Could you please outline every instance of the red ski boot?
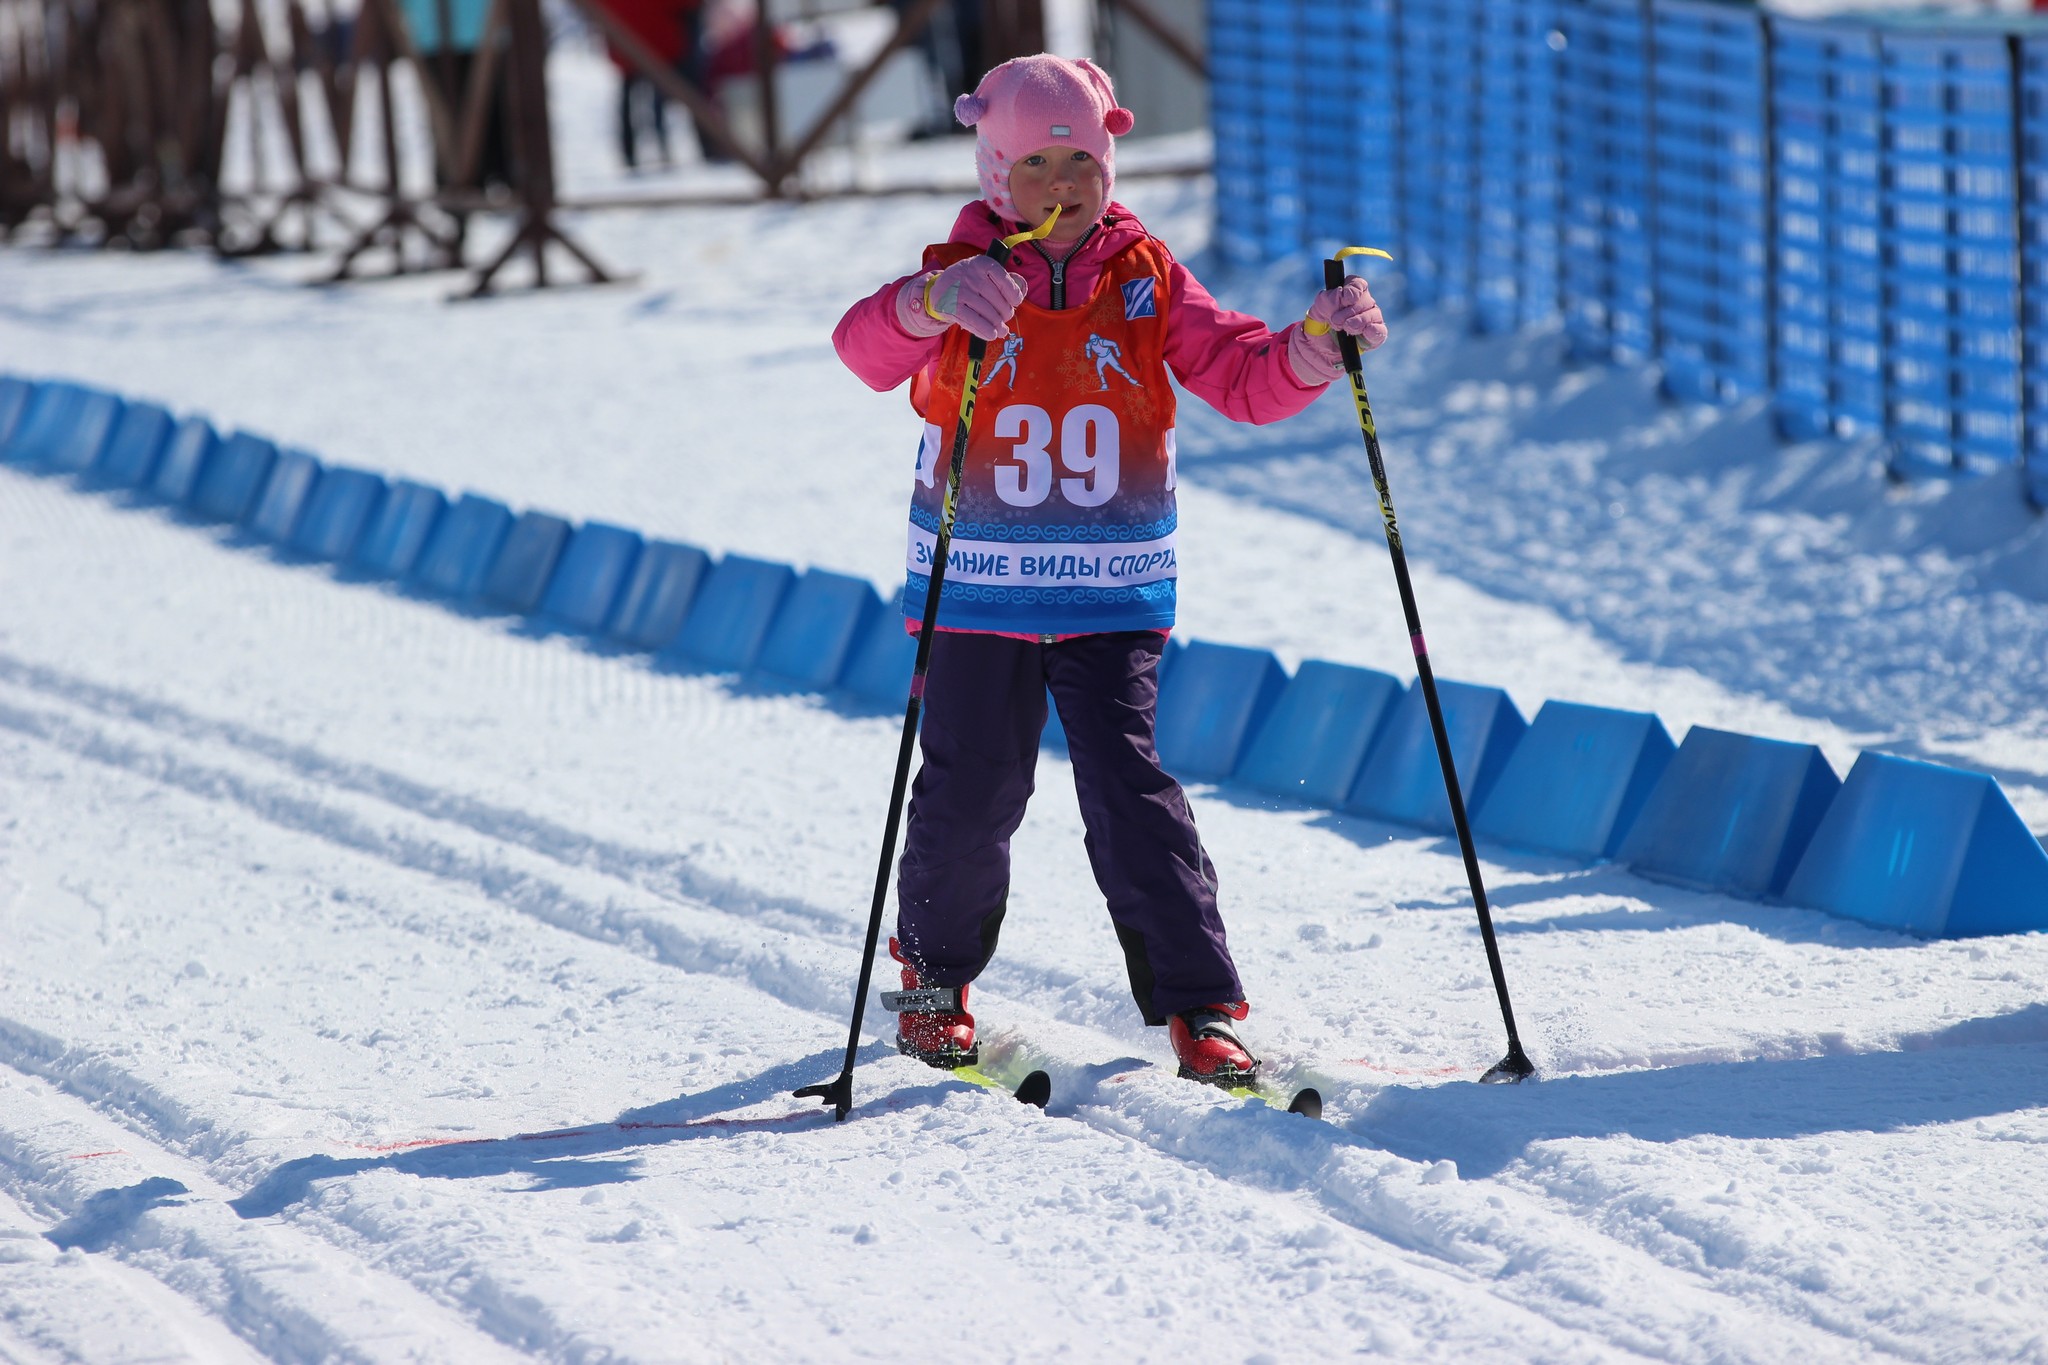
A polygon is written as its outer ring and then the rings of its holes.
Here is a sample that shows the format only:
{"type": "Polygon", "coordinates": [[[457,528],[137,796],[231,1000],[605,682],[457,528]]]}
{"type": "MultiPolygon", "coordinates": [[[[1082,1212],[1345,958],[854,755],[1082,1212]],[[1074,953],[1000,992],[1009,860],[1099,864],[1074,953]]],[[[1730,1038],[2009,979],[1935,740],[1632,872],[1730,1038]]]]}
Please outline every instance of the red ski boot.
{"type": "Polygon", "coordinates": [[[1242,1001],[1231,1004],[1216,1004],[1183,1011],[1169,1018],[1169,1037],[1174,1051],[1180,1062],[1179,1077],[1227,1088],[1252,1085],[1257,1079],[1260,1063],[1245,1047],[1233,1028],[1233,1021],[1243,1020],[1249,1013],[1249,1004],[1242,1001]]]}
{"type": "Polygon", "coordinates": [[[880,993],[884,1008],[898,1014],[897,1045],[898,1051],[942,1070],[974,1065],[978,1060],[973,1018],[966,1010],[969,987],[929,987],[922,984],[916,969],[902,954],[896,937],[889,939],[890,956],[901,965],[902,991],[880,993]]]}

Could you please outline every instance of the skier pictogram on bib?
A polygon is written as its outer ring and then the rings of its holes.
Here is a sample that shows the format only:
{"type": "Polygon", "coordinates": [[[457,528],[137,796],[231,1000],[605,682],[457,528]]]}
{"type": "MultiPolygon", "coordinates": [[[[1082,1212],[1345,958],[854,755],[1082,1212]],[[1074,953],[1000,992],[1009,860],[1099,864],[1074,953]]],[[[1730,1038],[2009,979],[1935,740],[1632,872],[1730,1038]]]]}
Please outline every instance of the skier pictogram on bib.
{"type": "Polygon", "coordinates": [[[1004,338],[999,358],[982,381],[982,387],[987,388],[993,386],[998,376],[1007,368],[1008,372],[1008,382],[1014,385],[1017,374],[1017,362],[1024,345],[1023,337],[1013,332],[1004,338]]]}
{"type": "Polygon", "coordinates": [[[1116,342],[1099,334],[1091,334],[1083,348],[1084,354],[1093,361],[1100,391],[1111,388],[1107,375],[1107,371],[1113,371],[1134,387],[1144,387],[1124,369],[1121,363],[1122,348],[1116,342]]]}

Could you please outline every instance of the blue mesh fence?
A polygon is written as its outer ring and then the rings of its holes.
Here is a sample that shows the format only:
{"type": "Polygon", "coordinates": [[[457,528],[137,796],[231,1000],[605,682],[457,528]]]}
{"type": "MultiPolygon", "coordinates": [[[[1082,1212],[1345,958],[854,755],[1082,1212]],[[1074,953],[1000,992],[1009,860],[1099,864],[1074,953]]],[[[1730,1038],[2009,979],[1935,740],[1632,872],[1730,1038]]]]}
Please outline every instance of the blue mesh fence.
{"type": "Polygon", "coordinates": [[[1884,420],[1883,357],[1883,291],[1880,256],[1879,171],[1881,152],[1881,107],[1876,34],[1867,28],[1781,22],[1773,25],[1770,93],[1776,174],[1773,358],[1777,417],[1782,432],[1796,439],[1882,428],[1884,420]]]}
{"type": "Polygon", "coordinates": [[[1758,11],[1695,1],[1668,0],[1656,7],[1652,32],[1652,173],[1655,253],[1652,284],[1657,301],[1658,349],[1667,389],[1685,398],[1727,401],[1766,390],[1769,380],[1769,251],[1764,28],[1758,11]]]}
{"type": "Polygon", "coordinates": [[[2019,134],[2021,139],[2020,178],[2022,265],[2022,325],[2025,445],[2022,453],[2031,498],[2036,505],[2048,505],[2048,39],[2029,38],[2020,45],[2019,134]]]}
{"type": "Polygon", "coordinates": [[[1402,76],[1399,161],[1396,170],[1400,230],[1394,250],[1402,265],[1409,303],[1423,305],[1444,301],[1468,302],[1471,298],[1478,214],[1477,183],[1480,108],[1479,13],[1484,0],[1439,0],[1421,5],[1410,1],[1396,10],[1393,59],[1402,76]]]}
{"type": "Polygon", "coordinates": [[[2021,463],[2035,504],[2048,504],[2048,28],[2030,20],[1787,19],[1724,0],[1213,0],[1210,10],[1219,248],[1229,261],[1251,265],[1347,242],[1391,247],[1405,303],[1463,306],[1477,331],[1503,331],[1558,318],[1576,357],[1658,362],[1672,394],[1714,402],[1768,395],[1780,430],[1794,439],[1882,432],[1895,473],[1974,471],[2021,463]]]}
{"type": "Polygon", "coordinates": [[[1880,204],[1885,303],[1886,428],[1894,436],[1895,460],[1906,472],[2015,461],[2019,455],[2018,219],[2012,58],[2005,37],[1885,32],[1879,42],[1883,111],[1880,204]]]}
{"type": "Polygon", "coordinates": [[[1642,360],[1654,354],[1656,326],[1651,245],[1652,183],[1647,6],[1638,0],[1564,0],[1560,7],[1559,134],[1563,196],[1561,291],[1565,329],[1575,355],[1584,358],[1642,360]]]}
{"type": "Polygon", "coordinates": [[[1481,120],[1477,156],[1477,232],[1472,313],[1476,327],[1493,333],[1550,320],[1558,309],[1560,166],[1558,139],[1558,54],[1562,46],[1556,0],[1526,0],[1512,5],[1484,4],[1479,15],[1478,52],[1481,120]]]}
{"type": "Polygon", "coordinates": [[[1390,192],[1400,162],[1396,155],[1396,66],[1390,59],[1394,49],[1394,0],[1302,0],[1302,73],[1315,106],[1308,124],[1304,177],[1307,241],[1321,251],[1347,244],[1387,245],[1398,241],[1397,196],[1390,192]]]}

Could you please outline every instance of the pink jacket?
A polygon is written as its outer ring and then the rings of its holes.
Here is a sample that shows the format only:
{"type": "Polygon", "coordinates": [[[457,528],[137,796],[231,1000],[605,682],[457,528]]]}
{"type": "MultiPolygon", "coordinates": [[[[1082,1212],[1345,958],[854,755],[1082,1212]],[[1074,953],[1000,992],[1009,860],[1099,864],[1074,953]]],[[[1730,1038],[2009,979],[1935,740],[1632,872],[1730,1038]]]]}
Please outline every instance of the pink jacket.
{"type": "MultiPolygon", "coordinates": [[[[1232,420],[1262,425],[1302,412],[1327,386],[1302,384],[1289,360],[1287,331],[1276,334],[1256,317],[1222,308],[1185,266],[1175,260],[1171,267],[1171,308],[1165,360],[1185,388],[1232,420]]],[[[907,277],[900,277],[848,309],[832,335],[836,351],[848,368],[873,389],[886,392],[936,364],[946,336],[919,337],[908,333],[896,318],[896,298],[907,277]]],[[[1100,276],[1104,262],[1134,239],[1150,235],[1129,209],[1112,202],[1095,232],[1065,261],[1065,296],[1069,304],[1087,297],[1100,276]]],[[[1017,228],[1001,221],[987,205],[977,200],[962,208],[949,240],[982,248],[1017,228]]],[[[1017,248],[1008,268],[1026,281],[1029,301],[1047,308],[1053,304],[1052,262],[1032,244],[1017,248]]]]}

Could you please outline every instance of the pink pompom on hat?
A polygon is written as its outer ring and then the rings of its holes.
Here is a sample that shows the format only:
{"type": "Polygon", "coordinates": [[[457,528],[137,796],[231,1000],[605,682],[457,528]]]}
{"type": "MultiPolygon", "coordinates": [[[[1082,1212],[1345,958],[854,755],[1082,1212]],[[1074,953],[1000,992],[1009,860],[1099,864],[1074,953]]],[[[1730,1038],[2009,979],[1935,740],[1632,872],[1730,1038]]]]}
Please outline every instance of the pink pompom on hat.
{"type": "Polygon", "coordinates": [[[989,71],[971,95],[960,96],[954,105],[957,120],[977,130],[976,162],[982,196],[1005,220],[1019,221],[1019,213],[1009,191],[1009,173],[1018,160],[1048,146],[1067,146],[1088,152],[1102,164],[1106,194],[1114,178],[1114,137],[1130,132],[1135,120],[1130,110],[1118,106],[1108,74],[1086,59],[1070,60],[1044,53],[1010,60],[989,71]]]}

